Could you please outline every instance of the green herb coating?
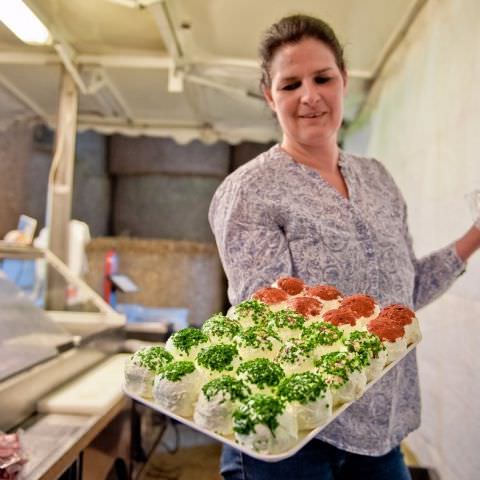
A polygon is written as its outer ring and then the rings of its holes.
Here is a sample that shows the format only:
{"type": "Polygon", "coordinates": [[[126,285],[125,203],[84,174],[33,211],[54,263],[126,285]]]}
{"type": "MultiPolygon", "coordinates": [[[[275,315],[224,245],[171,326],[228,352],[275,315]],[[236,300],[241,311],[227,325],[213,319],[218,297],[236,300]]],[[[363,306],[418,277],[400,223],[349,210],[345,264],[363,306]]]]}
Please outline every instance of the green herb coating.
{"type": "Polygon", "coordinates": [[[240,333],[241,327],[238,321],[229,318],[220,313],[215,315],[209,319],[203,324],[202,329],[203,333],[210,337],[214,336],[216,337],[228,339],[233,339],[234,336],[240,333]]]}
{"type": "Polygon", "coordinates": [[[278,416],[284,412],[285,405],[282,400],[272,396],[261,394],[256,394],[252,396],[236,410],[233,412],[233,430],[237,433],[243,435],[247,435],[254,432],[256,425],[263,424],[267,426],[274,436],[275,431],[279,424],[278,420],[278,416]]]}
{"type": "Polygon", "coordinates": [[[270,324],[277,328],[283,328],[299,330],[302,329],[306,320],[305,317],[293,311],[289,310],[282,310],[270,313],[267,320],[270,324]]]}
{"type": "Polygon", "coordinates": [[[274,345],[273,340],[275,339],[280,342],[281,340],[277,333],[273,329],[266,327],[257,326],[253,326],[248,328],[241,332],[237,339],[238,345],[244,347],[249,347],[265,351],[266,350],[272,351],[274,345]]]}
{"type": "Polygon", "coordinates": [[[136,352],[131,358],[134,360],[138,358],[141,366],[142,366],[155,373],[159,372],[166,364],[172,361],[174,357],[167,351],[161,346],[153,346],[151,347],[147,347],[136,352]]]}
{"type": "Polygon", "coordinates": [[[283,370],[280,366],[269,360],[264,358],[259,358],[242,363],[237,370],[237,374],[242,376],[248,382],[255,385],[260,388],[270,387],[272,388],[278,385],[280,381],[284,378],[285,374],[283,370]]]}
{"type": "Polygon", "coordinates": [[[244,400],[249,396],[250,391],[246,385],[241,380],[237,380],[230,376],[225,375],[206,383],[202,388],[202,392],[209,401],[219,392],[223,392],[229,395],[231,401],[244,400]]]}
{"type": "Polygon", "coordinates": [[[194,372],[195,368],[194,363],[190,361],[176,361],[168,364],[164,367],[158,375],[159,376],[168,380],[172,382],[176,382],[182,379],[186,375],[194,372]]]}
{"type": "Polygon", "coordinates": [[[239,320],[247,319],[251,319],[255,324],[262,324],[266,322],[266,318],[270,311],[267,305],[257,300],[247,300],[235,306],[235,312],[239,320]]]}
{"type": "Polygon", "coordinates": [[[281,363],[295,364],[299,361],[305,360],[311,357],[312,345],[297,338],[285,342],[276,359],[278,361],[281,363]]]}
{"type": "Polygon", "coordinates": [[[324,397],[327,389],[327,384],[320,375],[309,372],[294,374],[282,380],[277,389],[277,395],[289,402],[296,401],[302,404],[315,401],[320,397],[324,397]]]}
{"type": "Polygon", "coordinates": [[[320,371],[328,376],[327,382],[331,383],[334,388],[338,388],[348,381],[350,373],[357,370],[360,371],[363,367],[361,358],[357,355],[349,352],[331,352],[320,357],[320,359],[315,362],[315,365],[319,367],[320,371]]]}
{"type": "Polygon", "coordinates": [[[342,331],[335,326],[326,322],[316,322],[304,327],[301,336],[301,338],[312,345],[313,348],[320,345],[332,345],[338,341],[342,338],[342,331]]]}
{"type": "Polygon", "coordinates": [[[357,354],[363,366],[369,366],[372,358],[377,358],[380,352],[386,349],[386,348],[379,338],[375,335],[365,331],[353,331],[348,337],[343,339],[342,341],[347,348],[349,352],[353,352],[357,354]]]}
{"type": "Polygon", "coordinates": [[[191,348],[207,342],[209,338],[199,329],[190,327],[181,330],[174,334],[172,338],[173,344],[177,349],[188,354],[189,354],[191,348]]]}
{"type": "Polygon", "coordinates": [[[210,370],[218,371],[233,370],[232,361],[238,355],[238,351],[236,345],[218,344],[205,348],[198,354],[197,359],[198,364],[210,370]]]}

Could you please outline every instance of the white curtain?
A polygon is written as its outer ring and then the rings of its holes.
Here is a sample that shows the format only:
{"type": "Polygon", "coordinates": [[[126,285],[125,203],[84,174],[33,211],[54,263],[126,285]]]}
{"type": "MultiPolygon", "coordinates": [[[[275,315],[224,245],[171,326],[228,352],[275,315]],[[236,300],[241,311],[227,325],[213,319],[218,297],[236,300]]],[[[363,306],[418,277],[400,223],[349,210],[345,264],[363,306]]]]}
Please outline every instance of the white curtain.
{"type": "MultiPolygon", "coordinates": [[[[367,153],[383,162],[399,184],[409,207],[409,223],[417,255],[421,256],[454,241],[471,225],[471,217],[464,195],[476,188],[480,188],[480,0],[430,0],[417,18],[400,46],[389,61],[371,95],[370,140],[367,153]]],[[[440,472],[442,480],[472,480],[480,478],[480,455],[477,448],[480,443],[480,252],[468,262],[467,271],[445,295],[418,313],[424,336],[418,350],[422,396],[422,427],[408,438],[407,442],[419,459],[421,464],[434,466],[440,472]]]]}

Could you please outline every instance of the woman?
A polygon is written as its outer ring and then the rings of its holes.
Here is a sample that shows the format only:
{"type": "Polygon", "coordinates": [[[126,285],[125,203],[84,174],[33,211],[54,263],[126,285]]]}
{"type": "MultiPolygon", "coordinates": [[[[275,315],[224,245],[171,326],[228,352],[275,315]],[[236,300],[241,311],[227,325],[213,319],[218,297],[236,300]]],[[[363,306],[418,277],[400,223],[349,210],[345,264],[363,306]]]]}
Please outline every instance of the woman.
{"type": "MultiPolygon", "coordinates": [[[[342,49],[332,29],[320,19],[298,15],[282,19],[267,31],[260,48],[262,63],[262,87],[265,99],[277,118],[283,133],[282,142],[238,169],[223,182],[212,200],[209,217],[229,284],[228,291],[231,303],[236,304],[246,299],[258,288],[269,285],[280,276],[291,275],[299,277],[309,284],[327,283],[335,286],[346,295],[364,293],[371,295],[382,305],[402,303],[418,310],[445,291],[464,270],[466,260],[480,245],[480,229],[474,226],[458,241],[420,260],[415,257],[408,231],[405,202],[392,178],[380,163],[372,159],[356,157],[339,150],[337,143],[343,112],[343,100],[348,82],[342,49]]],[[[253,478],[258,479],[288,478],[305,479],[410,479],[398,446],[403,438],[420,425],[420,404],[416,357],[413,350],[361,398],[322,431],[320,435],[293,457],[278,463],[263,463],[225,446],[222,459],[222,472],[225,479],[253,478]]]]}

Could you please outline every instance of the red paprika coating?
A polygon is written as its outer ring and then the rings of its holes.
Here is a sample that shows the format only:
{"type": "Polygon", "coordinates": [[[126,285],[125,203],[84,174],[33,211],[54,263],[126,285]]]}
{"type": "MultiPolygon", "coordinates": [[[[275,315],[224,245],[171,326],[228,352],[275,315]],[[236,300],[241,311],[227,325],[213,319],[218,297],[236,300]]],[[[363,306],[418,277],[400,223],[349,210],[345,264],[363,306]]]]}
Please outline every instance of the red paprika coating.
{"type": "Polygon", "coordinates": [[[306,317],[313,316],[317,316],[320,314],[322,307],[322,303],[317,299],[310,297],[296,297],[290,299],[287,303],[287,307],[306,317]]]}
{"type": "Polygon", "coordinates": [[[287,293],[282,290],[276,288],[270,287],[265,287],[255,292],[252,296],[252,298],[260,301],[267,304],[271,305],[279,303],[288,299],[287,293]]]}

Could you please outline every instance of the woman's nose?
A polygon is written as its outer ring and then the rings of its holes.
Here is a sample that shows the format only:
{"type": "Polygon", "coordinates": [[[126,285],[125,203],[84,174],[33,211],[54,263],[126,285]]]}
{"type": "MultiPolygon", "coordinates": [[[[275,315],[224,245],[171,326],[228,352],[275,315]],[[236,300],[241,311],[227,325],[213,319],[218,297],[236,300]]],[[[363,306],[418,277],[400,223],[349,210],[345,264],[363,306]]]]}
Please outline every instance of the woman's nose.
{"type": "Polygon", "coordinates": [[[302,90],[301,101],[306,104],[312,104],[317,103],[320,98],[320,93],[318,89],[318,85],[308,82],[304,82],[302,86],[302,90]]]}

